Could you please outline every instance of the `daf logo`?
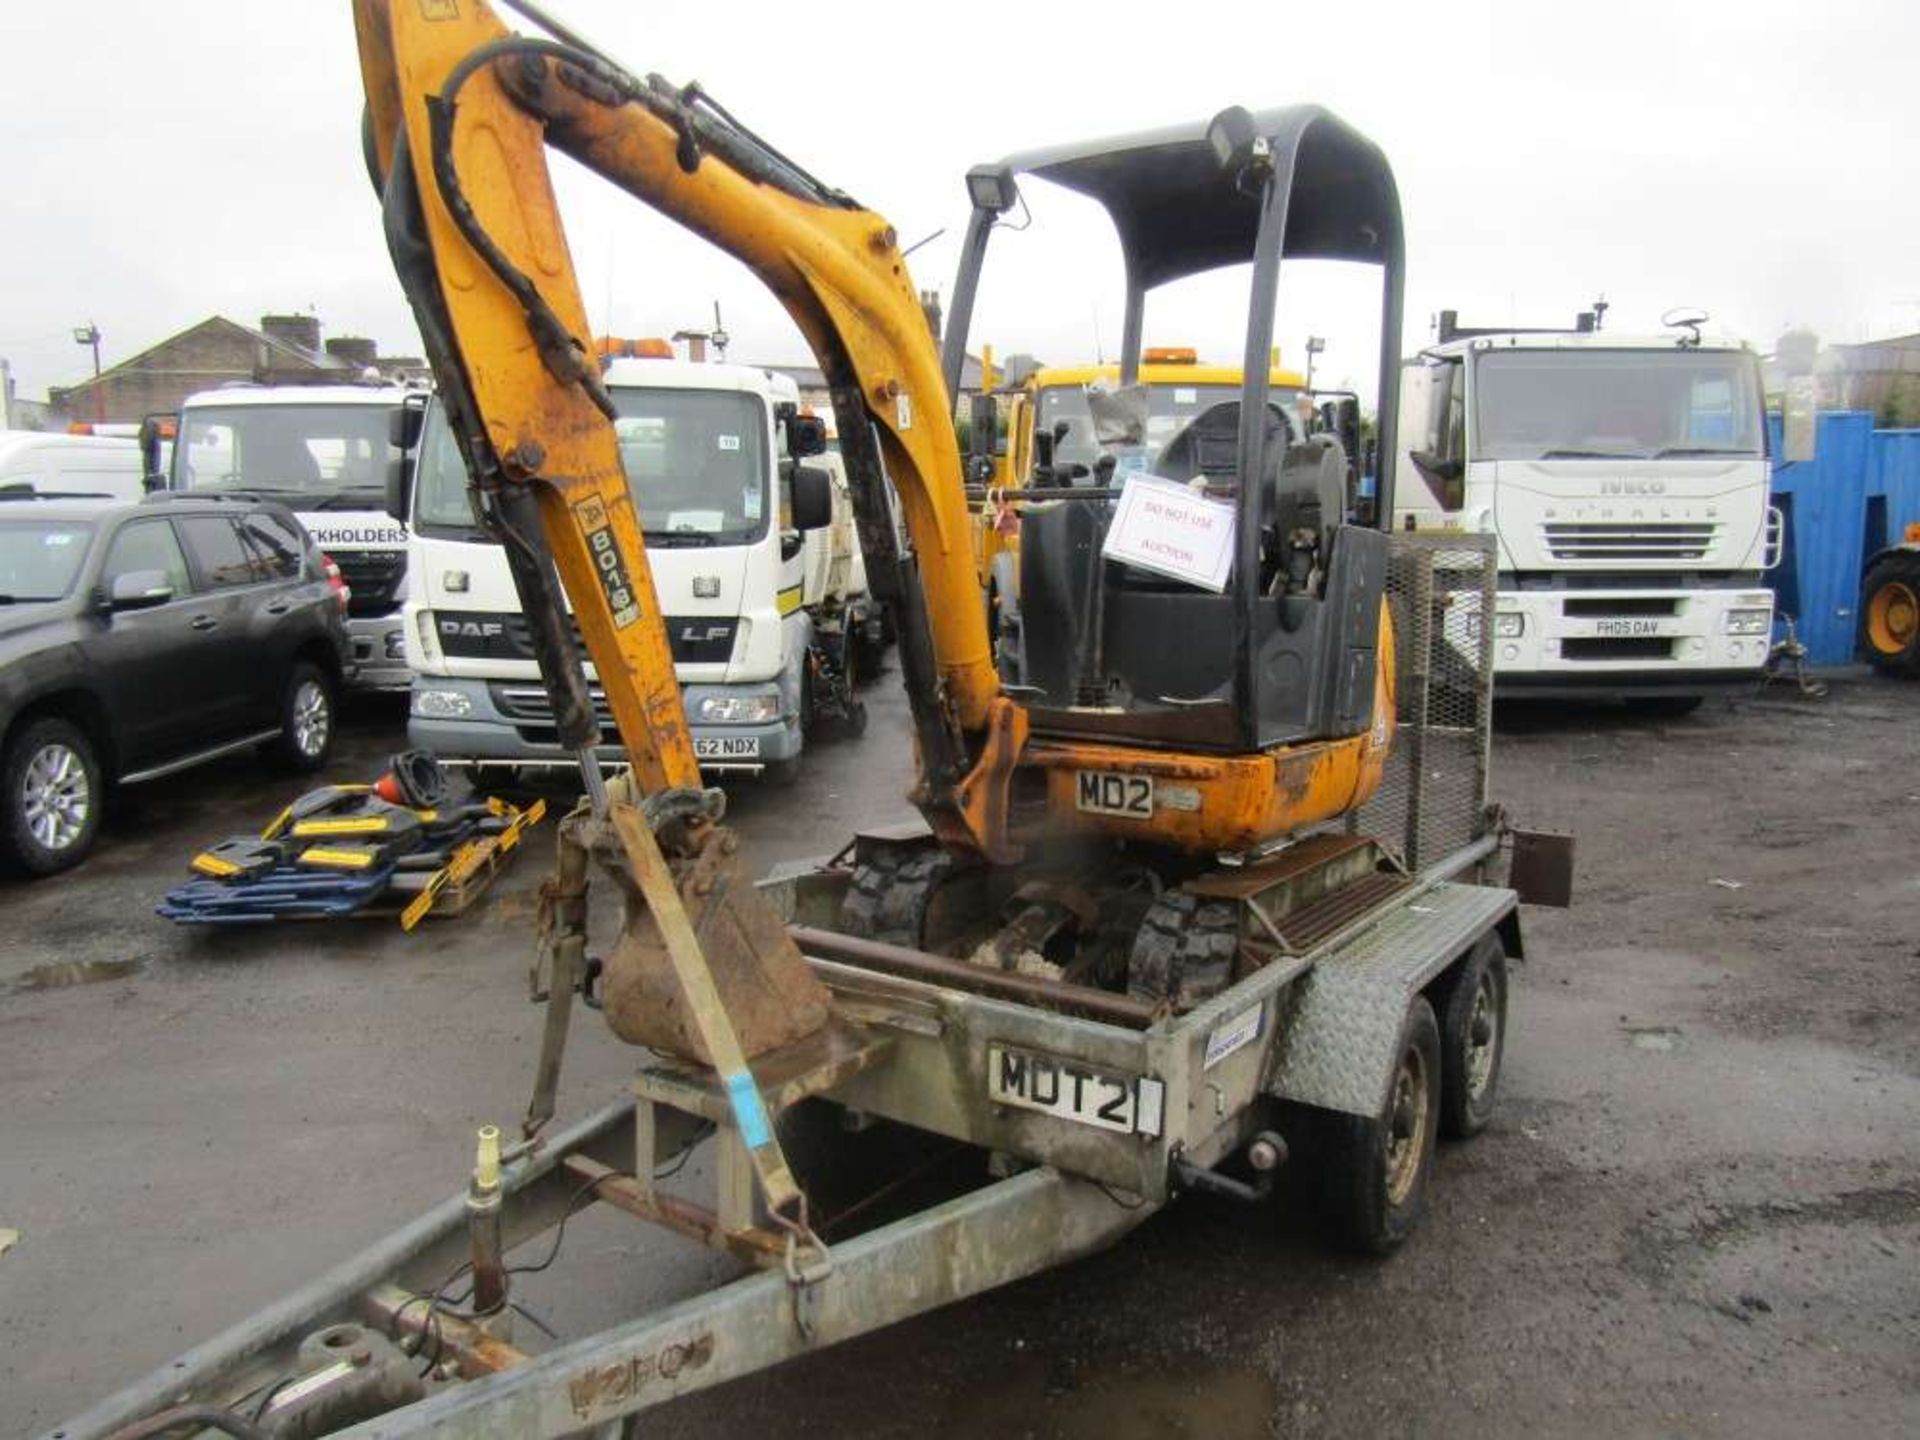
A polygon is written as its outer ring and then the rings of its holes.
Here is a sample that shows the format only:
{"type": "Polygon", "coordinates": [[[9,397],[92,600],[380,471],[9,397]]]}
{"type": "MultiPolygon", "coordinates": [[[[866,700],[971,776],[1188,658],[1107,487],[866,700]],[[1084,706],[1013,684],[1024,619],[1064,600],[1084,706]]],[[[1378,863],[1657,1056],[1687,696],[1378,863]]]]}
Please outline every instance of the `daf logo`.
{"type": "Polygon", "coordinates": [[[695,575],[691,581],[692,593],[695,598],[706,599],[718,598],[721,592],[721,578],[716,575],[695,575]]]}
{"type": "Polygon", "coordinates": [[[439,625],[440,632],[446,636],[483,640],[497,638],[505,634],[504,623],[467,620],[442,619],[439,625]]]}
{"type": "Polygon", "coordinates": [[[1613,496],[1656,496],[1664,494],[1666,489],[1666,481],[1655,479],[1641,480],[1622,479],[1603,481],[1600,488],[1602,495],[1613,496]]]}

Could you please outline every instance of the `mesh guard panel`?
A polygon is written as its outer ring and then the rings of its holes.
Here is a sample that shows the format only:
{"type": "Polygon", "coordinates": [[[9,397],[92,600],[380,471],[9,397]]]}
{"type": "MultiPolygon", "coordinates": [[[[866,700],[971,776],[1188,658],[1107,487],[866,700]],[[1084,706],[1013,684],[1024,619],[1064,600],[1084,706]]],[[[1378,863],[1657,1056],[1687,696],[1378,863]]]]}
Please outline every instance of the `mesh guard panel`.
{"type": "Polygon", "coordinates": [[[1386,595],[1396,633],[1398,728],[1383,779],[1372,800],[1343,824],[1348,832],[1370,835],[1400,856],[1412,872],[1438,861],[1483,835],[1488,829],[1488,761],[1491,723],[1493,628],[1482,620],[1494,613],[1496,546],[1492,536],[1445,533],[1396,532],[1391,538],[1386,595]]]}

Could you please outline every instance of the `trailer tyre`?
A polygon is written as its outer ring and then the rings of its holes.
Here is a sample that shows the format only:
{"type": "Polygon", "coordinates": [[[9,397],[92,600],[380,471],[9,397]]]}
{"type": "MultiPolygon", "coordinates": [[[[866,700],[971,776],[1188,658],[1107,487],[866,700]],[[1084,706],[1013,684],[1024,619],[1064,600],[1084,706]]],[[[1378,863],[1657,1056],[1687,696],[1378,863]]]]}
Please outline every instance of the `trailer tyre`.
{"type": "Polygon", "coordinates": [[[1920,678],[1920,551],[1898,551],[1884,556],[1869,569],[1863,588],[1863,631],[1867,658],[1881,673],[1902,678],[1920,678]]]}
{"type": "Polygon", "coordinates": [[[1324,1112],[1322,1136],[1322,1219],[1330,1239],[1341,1248],[1360,1254],[1385,1255],[1400,1247],[1423,1217],[1437,1136],[1442,1093],[1441,1033],[1432,1007],[1423,995],[1415,997],[1404,1020],[1386,1106],[1377,1118],[1324,1112]]]}
{"type": "Polygon", "coordinates": [[[1442,1087],[1440,1133],[1447,1139],[1467,1139],[1481,1132],[1490,1121],[1496,1102],[1507,1024],[1508,960],[1498,935],[1489,932],[1472,947],[1434,998],[1440,1009],[1442,1087]]]}

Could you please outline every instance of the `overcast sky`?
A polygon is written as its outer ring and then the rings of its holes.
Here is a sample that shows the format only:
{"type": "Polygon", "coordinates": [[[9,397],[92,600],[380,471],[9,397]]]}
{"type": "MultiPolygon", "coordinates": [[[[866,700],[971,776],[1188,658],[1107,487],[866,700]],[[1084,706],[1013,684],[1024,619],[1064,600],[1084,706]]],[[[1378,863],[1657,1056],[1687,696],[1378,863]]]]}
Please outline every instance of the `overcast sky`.
{"type": "MultiPolygon", "coordinates": [[[[1660,3],[1199,4],[1135,6],[897,4],[872,8],[549,0],[556,11],[634,70],[699,81],[776,146],[893,221],[906,244],[945,228],[909,262],[921,287],[949,290],[966,209],[961,176],[969,164],[1033,145],[1205,118],[1226,104],[1326,103],[1381,144],[1396,170],[1409,232],[1408,349],[1420,345],[1435,310],[1454,306],[1468,323],[1561,323],[1604,291],[1612,330],[1650,329],[1671,306],[1703,306],[1721,329],[1767,347],[1790,324],[1842,341],[1920,330],[1920,192],[1913,157],[1920,126],[1920,4],[1665,0],[1660,3]]],[[[98,0],[88,5],[0,4],[0,52],[11,60],[0,97],[9,201],[0,242],[0,348],[26,397],[84,377],[91,362],[71,330],[97,322],[109,365],[214,312],[252,325],[264,311],[313,309],[329,334],[370,334],[386,352],[417,353],[417,338],[385,253],[357,145],[361,95],[346,0],[98,0]]],[[[560,161],[560,194],[590,314],[614,334],[660,334],[706,322],[717,299],[738,361],[805,361],[806,347],[767,294],[738,265],[560,161]]],[[[998,239],[974,338],[1066,364],[1118,345],[1120,298],[1113,242],[1072,201],[1042,207],[1032,232],[998,239]]],[[[1323,265],[1283,286],[1279,340],[1294,365],[1310,332],[1328,337],[1319,376],[1372,389],[1373,284],[1323,265]]],[[[1147,343],[1198,345],[1205,359],[1237,359],[1245,284],[1224,274],[1149,305],[1147,343]]]]}

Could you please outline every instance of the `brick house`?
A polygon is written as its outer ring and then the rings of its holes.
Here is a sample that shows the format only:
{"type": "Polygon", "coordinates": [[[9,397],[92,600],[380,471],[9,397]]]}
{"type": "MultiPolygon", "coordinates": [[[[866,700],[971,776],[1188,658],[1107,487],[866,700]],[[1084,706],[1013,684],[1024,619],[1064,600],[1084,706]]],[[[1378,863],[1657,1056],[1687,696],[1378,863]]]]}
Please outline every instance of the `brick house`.
{"type": "Polygon", "coordinates": [[[56,427],[75,419],[135,423],[152,414],[174,412],[187,395],[236,381],[264,384],[326,383],[353,380],[369,367],[395,379],[425,378],[425,362],[413,357],[381,357],[373,340],[345,335],[322,342],[320,320],[312,315],[265,315],[255,330],[216,314],[79,384],[49,390],[49,412],[56,427]]]}

